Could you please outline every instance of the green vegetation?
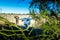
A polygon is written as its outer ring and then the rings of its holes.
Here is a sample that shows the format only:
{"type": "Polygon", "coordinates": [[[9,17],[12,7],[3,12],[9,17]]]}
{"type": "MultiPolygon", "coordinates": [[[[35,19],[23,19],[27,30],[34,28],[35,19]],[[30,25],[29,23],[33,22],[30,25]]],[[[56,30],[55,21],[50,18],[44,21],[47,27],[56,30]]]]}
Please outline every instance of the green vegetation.
{"type": "MultiPolygon", "coordinates": [[[[31,30],[28,30],[29,28],[25,29],[23,29],[18,26],[15,24],[9,22],[9,21],[1,17],[0,17],[0,20],[2,20],[3,22],[5,22],[5,25],[4,26],[0,26],[0,27],[3,27],[2,29],[0,29],[0,34],[1,36],[0,37],[2,37],[3,36],[4,40],[12,39],[12,40],[16,40],[17,39],[17,40],[30,40],[30,39],[33,40],[33,39],[36,39],[36,40],[60,40],[60,23],[59,22],[60,22],[59,17],[56,18],[55,16],[50,16],[50,14],[49,15],[47,11],[45,11],[42,13],[41,14],[35,14],[34,11],[31,12],[31,15],[33,19],[36,20],[36,23],[35,24],[36,24],[36,28],[38,26],[40,27],[40,29],[42,29],[42,31],[41,32],[42,34],[40,34],[38,35],[38,33],[37,30],[34,29],[33,27],[31,30]],[[33,34],[35,34],[35,36],[33,36],[31,33],[33,32],[33,34]],[[46,19],[45,20],[41,22],[42,19],[46,19]],[[33,30],[35,30],[36,31],[36,34],[34,32],[33,30]],[[44,22],[44,21],[46,21],[44,22]],[[39,24],[37,25],[37,24],[39,24]],[[26,35],[27,34],[27,35],[26,35]],[[36,35],[37,34],[37,35],[36,35]]],[[[40,32],[40,30],[39,31],[40,32]]],[[[57,15],[58,16],[58,15],[57,15]]]]}
{"type": "MultiPolygon", "coordinates": [[[[20,35],[26,39],[27,40],[26,36],[24,34],[22,29],[20,28],[15,24],[11,23],[7,20],[0,16],[0,21],[2,21],[6,23],[3,25],[0,24],[0,35],[3,35],[0,37],[5,36],[9,37],[12,36],[16,36],[14,35],[19,36],[20,36],[20,35]],[[23,34],[16,34],[16,32],[21,32],[23,34]],[[14,28],[15,28],[15,29],[14,30],[14,28]]],[[[8,40],[9,39],[3,38],[4,40],[8,40]]],[[[2,39],[1,38],[1,40],[2,40],[2,39]]]]}
{"type": "MultiPolygon", "coordinates": [[[[12,40],[28,40],[31,39],[31,37],[33,38],[34,36],[31,35],[32,31],[36,29],[32,28],[29,30],[29,28],[25,29],[20,28],[19,26],[17,26],[17,25],[9,22],[9,21],[1,17],[0,17],[0,21],[2,21],[5,22],[4,26],[0,24],[0,40],[11,40],[12,39],[12,40]]],[[[33,35],[34,35],[34,32],[33,35]]],[[[33,39],[32,39],[33,40],[33,39]]]]}
{"type": "MultiPolygon", "coordinates": [[[[32,0],[30,7],[31,9],[30,12],[31,17],[35,20],[35,26],[40,28],[42,30],[38,30],[37,28],[37,30],[33,28],[29,28],[23,29],[18,26],[15,24],[11,23],[7,20],[1,17],[0,18],[1,21],[5,22],[4,26],[0,25],[0,37],[4,37],[2,38],[0,38],[2,40],[2,39],[5,40],[12,40],[10,39],[15,40],[60,40],[60,18],[59,20],[60,17],[57,16],[60,14],[56,14],[58,13],[53,10],[47,10],[47,6],[46,5],[47,3],[45,2],[49,2],[49,1],[41,0],[42,1],[38,0],[39,1],[35,0],[32,0]],[[39,11],[38,15],[34,8],[37,7],[38,7],[39,11]],[[43,6],[42,7],[42,5],[43,5],[43,6]],[[31,8],[31,7],[32,7],[33,8],[31,8]],[[33,9],[33,10],[32,11],[32,9],[33,9]],[[49,11],[49,12],[48,13],[48,11],[49,11]]],[[[52,1],[52,0],[50,2],[52,2],[56,4],[58,1],[56,0],[52,1]]]]}
{"type": "Polygon", "coordinates": [[[33,19],[35,19],[36,20],[36,23],[35,24],[37,24],[36,27],[39,26],[43,31],[42,35],[41,36],[43,37],[40,40],[60,40],[59,36],[60,37],[60,23],[59,23],[60,21],[58,15],[54,13],[55,15],[51,16],[50,14],[49,15],[47,11],[44,11],[43,13],[40,13],[40,14],[35,14],[35,11],[33,9],[32,12],[30,12],[30,13],[33,19]],[[42,19],[46,19],[41,23],[41,21],[42,19]],[[55,15],[56,15],[56,16],[55,15]],[[57,16],[57,17],[56,17],[57,16]]]}
{"type": "MultiPolygon", "coordinates": [[[[36,25],[36,27],[39,26],[43,31],[42,35],[41,35],[42,37],[40,37],[41,39],[38,40],[60,40],[60,31],[59,31],[60,30],[60,19],[59,19],[60,17],[57,16],[59,15],[59,12],[54,11],[55,10],[54,7],[52,6],[53,7],[51,10],[48,6],[50,1],[52,4],[57,6],[59,4],[59,1],[58,0],[32,0],[31,5],[30,5],[30,13],[33,19],[36,20],[35,26],[36,25]],[[39,9],[39,11],[38,11],[39,13],[36,13],[37,10],[36,9],[39,9]],[[44,19],[44,21],[42,21],[44,19]],[[35,9],[35,8],[37,8],[35,9]],[[54,3],[54,4],[53,3],[54,3]],[[58,4],[57,3],[58,3],[58,4]]],[[[58,7],[57,8],[58,9],[58,7]]],[[[56,7],[55,8],[56,8],[56,7]]],[[[58,11],[58,10],[57,10],[58,11]]]]}

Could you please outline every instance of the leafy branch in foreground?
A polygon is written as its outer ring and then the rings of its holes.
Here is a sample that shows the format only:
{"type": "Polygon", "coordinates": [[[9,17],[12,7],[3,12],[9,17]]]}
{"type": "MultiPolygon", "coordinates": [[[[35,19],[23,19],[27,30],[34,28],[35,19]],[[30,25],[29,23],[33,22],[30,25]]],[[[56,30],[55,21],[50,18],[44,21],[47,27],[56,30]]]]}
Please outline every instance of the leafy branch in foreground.
{"type": "MultiPolygon", "coordinates": [[[[51,16],[50,14],[48,14],[48,12],[45,10],[44,12],[38,14],[35,14],[35,11],[32,11],[30,12],[31,16],[36,21],[35,25],[36,25],[36,27],[39,26],[43,31],[42,35],[41,36],[44,36],[41,38],[41,40],[52,40],[53,39],[53,40],[59,40],[60,38],[59,38],[60,37],[60,31],[59,30],[60,30],[60,26],[58,24],[59,19],[58,19],[58,15],[55,16],[55,15],[53,15],[51,16]],[[35,14],[35,15],[34,14],[35,14]],[[45,19],[45,20],[44,19],[45,19]],[[43,21],[42,21],[43,20],[43,21]]],[[[54,13],[55,14],[55,13],[54,13]]]]}

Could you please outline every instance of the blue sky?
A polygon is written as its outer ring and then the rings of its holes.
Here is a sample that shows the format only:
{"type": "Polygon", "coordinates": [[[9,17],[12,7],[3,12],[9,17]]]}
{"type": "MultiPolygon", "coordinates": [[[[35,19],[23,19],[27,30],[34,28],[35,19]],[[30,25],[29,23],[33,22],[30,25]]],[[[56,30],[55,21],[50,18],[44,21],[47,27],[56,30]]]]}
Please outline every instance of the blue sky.
{"type": "Polygon", "coordinates": [[[1,12],[4,13],[23,13],[21,14],[26,13],[30,12],[29,11],[28,9],[29,7],[29,2],[32,0],[24,0],[26,1],[18,0],[0,0],[0,14],[1,12]]]}
{"type": "MultiPolygon", "coordinates": [[[[0,0],[0,13],[21,13],[22,14],[29,13],[29,8],[28,10],[29,6],[29,2],[31,2],[31,0],[24,0],[26,1],[18,0],[0,0]]],[[[50,2],[49,4],[48,2],[48,8],[56,10],[57,9],[55,5],[54,4],[50,2]]]]}

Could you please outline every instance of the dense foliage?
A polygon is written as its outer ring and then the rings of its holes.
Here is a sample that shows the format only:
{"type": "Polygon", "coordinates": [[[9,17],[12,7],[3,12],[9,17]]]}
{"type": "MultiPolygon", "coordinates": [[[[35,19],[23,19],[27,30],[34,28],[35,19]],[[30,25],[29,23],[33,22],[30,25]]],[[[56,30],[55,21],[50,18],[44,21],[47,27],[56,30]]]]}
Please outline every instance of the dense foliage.
{"type": "Polygon", "coordinates": [[[60,30],[59,32],[60,28],[60,18],[59,20],[60,17],[58,17],[59,13],[59,10],[58,10],[60,6],[59,7],[59,3],[60,5],[59,0],[32,0],[30,7],[30,13],[33,19],[36,20],[36,24],[35,22],[37,28],[38,25],[43,31],[42,36],[41,34],[42,38],[38,40],[60,40],[60,30]],[[37,10],[38,9],[39,9],[38,12],[40,13],[36,13],[37,10]],[[43,23],[42,20],[42,19],[44,19],[43,23]],[[37,9],[36,9],[36,8],[37,8],[37,9]]]}
{"type": "MultiPolygon", "coordinates": [[[[5,22],[4,26],[3,25],[0,25],[0,40],[60,40],[60,19],[59,19],[60,17],[58,17],[59,14],[58,15],[56,11],[54,11],[55,10],[54,7],[51,9],[47,5],[47,3],[49,3],[51,2],[57,6],[58,6],[57,4],[60,4],[56,2],[60,2],[56,0],[51,0],[49,1],[49,0],[32,0],[30,7],[32,7],[30,11],[30,14],[32,18],[33,18],[36,22],[35,22],[35,27],[39,27],[38,29],[33,28],[33,27],[31,28],[31,27],[28,27],[28,28],[24,29],[19,26],[17,26],[17,25],[9,22],[8,20],[4,19],[4,18],[0,17],[0,20],[2,20],[3,22],[5,22]],[[38,7],[39,10],[39,14],[36,13],[35,9],[33,8],[38,7]],[[41,12],[41,10],[43,11],[41,12]],[[47,12],[50,11],[50,12],[47,12]],[[51,13],[49,14],[49,13],[51,13]],[[32,10],[33,9],[33,10],[32,10]],[[43,19],[44,19],[44,20],[43,19]],[[42,20],[43,20],[43,21],[42,20]],[[39,28],[40,28],[40,29],[39,28]]],[[[58,11],[58,10],[57,10],[58,11]]]]}
{"type": "Polygon", "coordinates": [[[37,14],[36,15],[34,10],[33,10],[31,11],[30,12],[30,13],[32,17],[32,18],[36,20],[36,23],[34,24],[37,24],[36,27],[39,26],[43,31],[42,36],[41,34],[42,38],[39,40],[60,40],[60,22],[59,24],[60,20],[59,19],[60,17],[58,17],[59,13],[58,15],[53,12],[51,12],[55,14],[56,15],[47,14],[49,13],[45,10],[43,13],[37,14]],[[43,21],[42,23],[42,19],[46,19],[43,21]]]}
{"type": "Polygon", "coordinates": [[[38,38],[37,35],[39,35],[42,34],[42,30],[41,29],[35,29],[31,27],[29,27],[25,29],[20,27],[20,26],[17,26],[16,24],[10,23],[10,22],[2,17],[0,17],[0,21],[2,21],[5,22],[4,26],[0,24],[0,40],[30,40],[30,39],[33,40],[33,39],[36,39],[36,37],[37,37],[38,40],[38,38]],[[36,36],[36,37],[35,37],[36,36]]]}

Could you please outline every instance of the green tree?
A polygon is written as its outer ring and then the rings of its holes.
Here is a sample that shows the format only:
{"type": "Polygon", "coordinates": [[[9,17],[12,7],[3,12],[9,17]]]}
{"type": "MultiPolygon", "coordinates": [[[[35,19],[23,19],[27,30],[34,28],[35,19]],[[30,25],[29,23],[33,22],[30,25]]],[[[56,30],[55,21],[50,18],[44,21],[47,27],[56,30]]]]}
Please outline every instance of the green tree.
{"type": "MultiPolygon", "coordinates": [[[[36,28],[38,26],[38,24],[41,29],[43,29],[43,32],[41,36],[44,36],[40,39],[43,40],[59,40],[59,38],[60,30],[59,32],[60,28],[58,24],[57,26],[58,22],[57,17],[58,19],[57,14],[54,10],[49,10],[51,15],[51,16],[48,15],[49,13],[47,9],[47,4],[45,3],[50,2],[52,2],[56,4],[56,6],[58,1],[56,0],[32,0],[30,7],[31,9],[30,8],[30,13],[33,19],[35,19],[37,23],[34,23],[37,25],[36,28]],[[35,10],[36,6],[38,8],[40,13],[38,15],[35,10]],[[42,19],[45,19],[45,23],[42,22],[42,23],[41,22],[42,19]],[[41,24],[40,26],[39,24],[41,24]],[[51,17],[52,16],[54,17],[51,17]]],[[[57,9],[57,11],[58,11],[58,10],[57,9]]]]}
{"type": "MultiPolygon", "coordinates": [[[[57,10],[58,9],[57,5],[58,4],[60,3],[58,2],[59,0],[32,0],[32,2],[30,4],[30,10],[34,9],[34,10],[39,9],[39,13],[41,13],[42,11],[42,13],[46,11],[44,10],[48,11],[53,15],[54,14],[54,17],[55,15],[56,17],[56,11],[53,10],[55,10],[59,11],[57,10]],[[54,6],[55,5],[56,5],[56,6],[57,9],[55,9],[54,7],[51,9],[48,7],[50,1],[51,4],[52,2],[54,6]],[[51,13],[54,12],[55,12],[55,13],[51,13]],[[36,8],[37,9],[35,9],[35,8],[36,8]]],[[[37,11],[35,11],[35,12],[36,12],[37,11]]]]}

